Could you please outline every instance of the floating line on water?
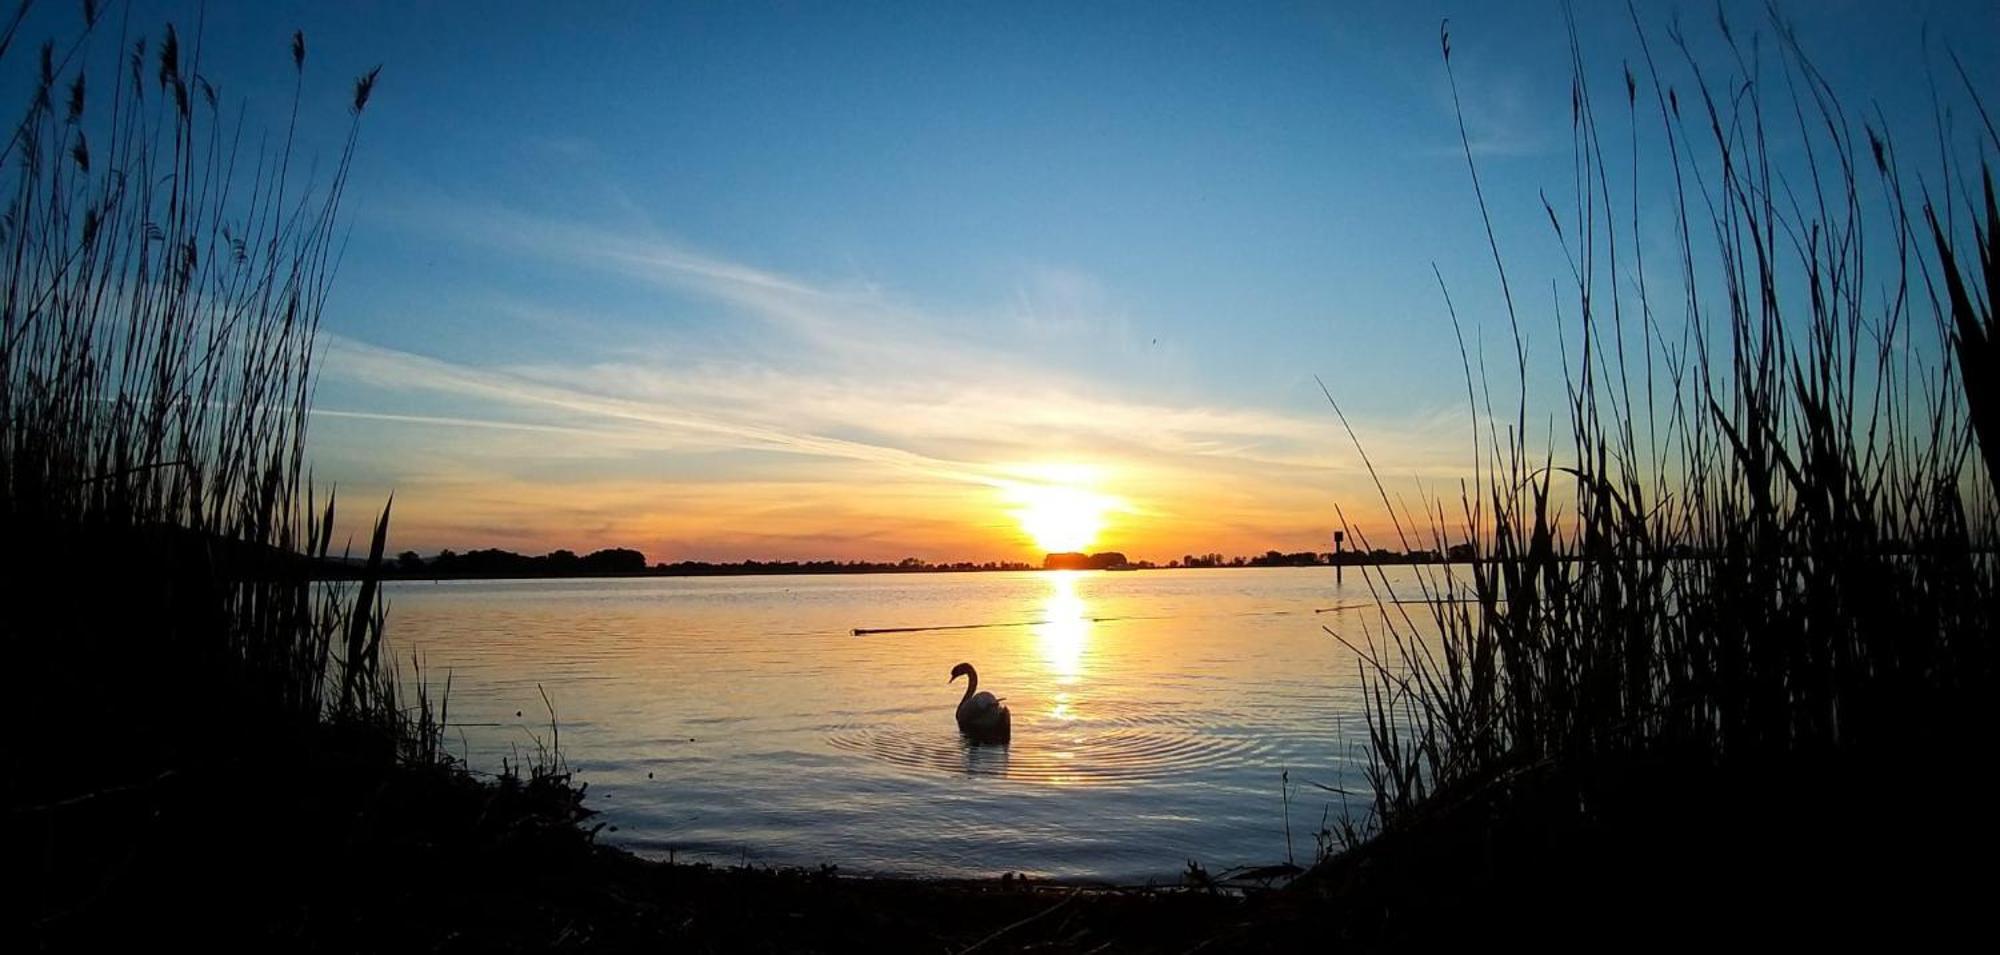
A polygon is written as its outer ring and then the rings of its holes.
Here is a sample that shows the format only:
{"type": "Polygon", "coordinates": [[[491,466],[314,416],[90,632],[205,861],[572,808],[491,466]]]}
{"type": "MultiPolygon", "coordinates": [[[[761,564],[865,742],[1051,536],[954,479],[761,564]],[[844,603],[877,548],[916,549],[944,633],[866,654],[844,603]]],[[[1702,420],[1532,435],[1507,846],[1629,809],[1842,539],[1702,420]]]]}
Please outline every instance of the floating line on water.
{"type": "Polygon", "coordinates": [[[1044,624],[1048,621],[1022,621],[1012,622],[925,626],[872,628],[852,628],[852,635],[857,636],[875,634],[954,630],[999,628],[1029,626],[1044,624]]]}
{"type": "Polygon", "coordinates": [[[1406,605],[1444,603],[1475,603],[1478,598],[1441,598],[1417,598],[1368,601],[1323,608],[1316,608],[1313,612],[1317,614],[1367,608],[1388,605],[1406,605]]]}
{"type": "Polygon", "coordinates": [[[1154,615],[1150,616],[1125,616],[1065,618],[1061,621],[1047,619],[1005,622],[877,628],[852,628],[852,635],[863,635],[955,630],[1005,628],[1047,625],[1051,623],[1077,621],[1095,623],[1151,619],[1170,619],[1166,616],[1154,615]]]}
{"type": "Polygon", "coordinates": [[[1355,603],[1353,604],[1344,604],[1331,607],[1321,608],[1315,608],[1313,613],[1318,614],[1330,612],[1337,612],[1356,609],[1360,609],[1376,605],[1371,603],[1355,603]]]}
{"type": "Polygon", "coordinates": [[[1039,626],[1062,622],[1078,622],[1099,623],[1144,620],[1161,620],[1210,616],[1223,616],[1236,617],[1292,615],[1297,611],[1287,609],[1243,611],[1229,614],[1207,615],[1200,614],[1160,615],[1134,615],[1027,620],[1023,621],[898,627],[864,628],[858,627],[851,630],[852,636],[954,630],[985,629],[1039,626]]]}

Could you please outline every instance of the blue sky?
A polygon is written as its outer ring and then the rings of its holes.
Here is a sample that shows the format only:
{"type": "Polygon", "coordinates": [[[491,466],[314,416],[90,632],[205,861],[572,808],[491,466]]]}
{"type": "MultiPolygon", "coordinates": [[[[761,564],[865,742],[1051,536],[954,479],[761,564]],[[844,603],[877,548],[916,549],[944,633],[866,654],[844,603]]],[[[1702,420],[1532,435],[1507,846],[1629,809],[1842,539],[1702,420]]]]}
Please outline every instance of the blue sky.
{"type": "MultiPolygon", "coordinates": [[[[1388,477],[1453,485],[1469,459],[1457,352],[1431,266],[1496,359],[1504,325],[1438,53],[1438,22],[1449,16],[1468,131],[1518,287],[1542,302],[1564,270],[1537,193],[1569,194],[1570,150],[1568,38],[1556,3],[1124,4],[466,4],[424,3],[210,4],[200,28],[205,72],[256,121],[288,104],[290,30],[309,38],[307,129],[327,150],[344,126],[347,79],[382,63],[346,211],[352,232],[332,305],[314,436],[315,467],[351,500],[397,494],[396,547],[639,547],[653,557],[1026,558],[1038,553],[1014,517],[1051,488],[1095,502],[1106,526],[1097,543],[1164,560],[1185,551],[1324,548],[1336,503],[1365,517],[1375,498],[1313,376],[1325,379],[1388,477]]],[[[1954,43],[1980,89],[2000,103],[1994,3],[1784,3],[1815,61],[1853,105],[1872,102],[1913,136],[1930,129],[1925,49],[1954,43]]],[[[1622,62],[1639,58],[1623,5],[1581,4],[1577,28],[1599,97],[1615,101],[1622,62]]],[[[1664,28],[1678,16],[1700,55],[1727,69],[1711,5],[1640,5],[1660,57],[1670,59],[1664,28]]],[[[172,19],[192,36],[199,8],[136,5],[133,30],[172,19]]],[[[1553,362],[1554,318],[1531,307],[1530,342],[1553,362]]],[[[61,4],[37,11],[29,37],[60,29],[74,13],[61,4]]],[[[1760,4],[1725,5],[1744,32],[1765,24],[1760,4]]],[[[1664,203],[1646,202],[1641,233],[1671,228],[1664,203]]],[[[1559,394],[1546,367],[1530,383],[1538,401],[1559,394]]],[[[90,55],[109,60],[118,10],[90,55]]],[[[1931,56],[1941,86],[1958,89],[1945,58],[1931,56]]]]}

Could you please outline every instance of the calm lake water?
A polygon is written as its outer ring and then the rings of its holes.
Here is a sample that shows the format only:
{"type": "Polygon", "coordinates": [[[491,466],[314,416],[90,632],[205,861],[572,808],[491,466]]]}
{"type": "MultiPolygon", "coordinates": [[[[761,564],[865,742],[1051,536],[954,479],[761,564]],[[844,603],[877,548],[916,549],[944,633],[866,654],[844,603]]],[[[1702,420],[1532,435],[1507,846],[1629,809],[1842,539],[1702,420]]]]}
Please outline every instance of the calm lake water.
{"type": "Polygon", "coordinates": [[[773,865],[835,864],[852,873],[988,876],[1011,871],[1056,878],[1136,882],[1173,879],[1194,859],[1212,871],[1287,859],[1281,772],[1290,771],[1292,854],[1308,861],[1325,810],[1340,815],[1340,801],[1311,782],[1363,792],[1359,685],[1354,655],[1321,628],[1329,624],[1357,643],[1380,622],[1360,573],[1350,568],[1340,588],[1331,568],[408,583],[390,585],[390,637],[401,655],[420,649],[434,683],[450,671],[454,747],[487,772],[550,734],[538,684],[553,698],[564,752],[608,826],[601,837],[645,855],[773,865]],[[1014,741],[1008,748],[967,746],[957,734],[952,713],[965,685],[946,682],[957,662],[968,661],[1013,711],[1014,741]],[[956,628],[855,635],[854,629],[956,628]]]}

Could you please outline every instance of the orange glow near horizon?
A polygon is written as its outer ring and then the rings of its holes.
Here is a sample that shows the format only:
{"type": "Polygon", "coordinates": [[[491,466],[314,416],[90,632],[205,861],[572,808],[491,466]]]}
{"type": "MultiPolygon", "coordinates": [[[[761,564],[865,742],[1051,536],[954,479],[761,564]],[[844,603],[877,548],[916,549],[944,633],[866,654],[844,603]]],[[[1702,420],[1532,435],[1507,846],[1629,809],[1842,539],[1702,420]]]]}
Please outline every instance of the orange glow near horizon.
{"type": "Polygon", "coordinates": [[[1006,493],[1010,512],[1026,535],[1045,553],[1088,551],[1096,543],[1105,526],[1108,512],[1119,508],[1118,501],[1090,489],[1096,478],[1095,470],[1073,465],[1044,465],[1028,470],[1034,480],[1007,484],[1006,493]]]}
{"type": "MultiPolygon", "coordinates": [[[[1226,459],[1201,472],[1105,454],[1087,466],[984,462],[971,475],[945,478],[862,467],[821,467],[813,474],[741,479],[576,476],[560,480],[442,471],[395,486],[342,483],[337,539],[368,540],[375,512],[346,502],[397,498],[389,549],[430,555],[447,548],[460,552],[490,547],[536,555],[562,548],[579,553],[616,546],[640,550],[648,561],[837,560],[1019,561],[1039,565],[1047,553],[1113,551],[1163,564],[1189,553],[1253,554],[1329,549],[1330,501],[1365,499],[1361,489],[1342,493],[1340,482],[1282,481],[1226,459]]],[[[1346,514],[1372,534],[1374,513],[1359,505],[1346,514]]]]}

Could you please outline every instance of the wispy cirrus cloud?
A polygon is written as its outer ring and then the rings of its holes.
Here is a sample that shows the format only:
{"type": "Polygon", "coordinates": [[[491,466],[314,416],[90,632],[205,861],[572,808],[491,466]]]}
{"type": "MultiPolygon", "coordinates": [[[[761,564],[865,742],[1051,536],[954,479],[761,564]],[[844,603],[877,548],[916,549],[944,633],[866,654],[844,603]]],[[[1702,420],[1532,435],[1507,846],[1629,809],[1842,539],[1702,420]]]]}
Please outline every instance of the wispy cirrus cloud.
{"type": "MultiPolygon", "coordinates": [[[[1141,540],[1160,548],[1241,545],[1317,540],[1327,494],[1362,487],[1365,475],[1330,413],[1283,411],[1161,396],[1049,368],[1004,342],[1046,323],[1049,310],[1005,304],[980,312],[926,310],[866,284],[830,286],[689,251],[671,242],[487,210],[425,219],[454,223],[454,240],[498,243],[515,255],[693,295],[761,327],[764,346],[752,355],[715,353],[670,336],[590,338],[587,318],[567,324],[586,340],[563,357],[481,366],[335,336],[328,339],[326,374],[338,395],[360,395],[374,407],[327,402],[323,418],[375,436],[375,481],[395,484],[401,501],[428,500],[435,513],[401,525],[423,544],[467,546],[466,535],[499,527],[562,547],[621,543],[613,533],[645,534],[657,546],[697,548],[691,537],[667,528],[701,526],[717,553],[784,540],[853,542],[849,557],[926,543],[965,556],[1024,546],[1004,525],[1003,500],[1036,478],[1035,462],[1091,462],[1120,508],[1120,542],[1141,540]],[[964,329],[997,325],[1005,335],[967,335],[964,329]]],[[[1400,421],[1362,426],[1378,465],[1393,473],[1455,474],[1458,463],[1437,451],[1464,430],[1463,416],[1418,410],[1400,421]]],[[[1117,311],[1086,277],[1067,273],[1052,285],[1066,323],[1090,323],[1092,311],[1117,311]]]]}

